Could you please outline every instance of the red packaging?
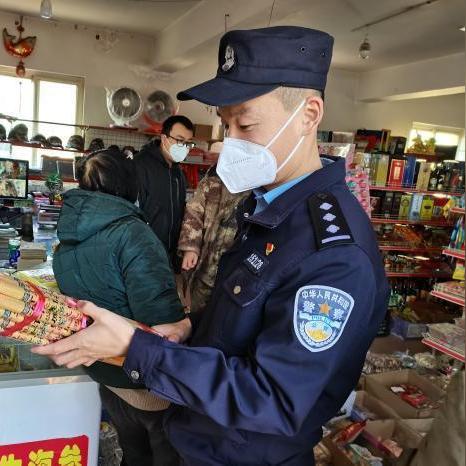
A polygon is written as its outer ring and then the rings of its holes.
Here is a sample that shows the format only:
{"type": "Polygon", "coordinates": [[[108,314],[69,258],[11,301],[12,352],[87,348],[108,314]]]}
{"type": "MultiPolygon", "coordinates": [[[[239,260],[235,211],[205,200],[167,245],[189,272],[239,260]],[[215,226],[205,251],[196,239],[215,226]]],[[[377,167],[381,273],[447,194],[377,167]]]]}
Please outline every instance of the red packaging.
{"type": "Polygon", "coordinates": [[[390,170],[388,180],[388,186],[401,186],[402,184],[405,164],[405,160],[393,159],[390,166],[390,170]]]}

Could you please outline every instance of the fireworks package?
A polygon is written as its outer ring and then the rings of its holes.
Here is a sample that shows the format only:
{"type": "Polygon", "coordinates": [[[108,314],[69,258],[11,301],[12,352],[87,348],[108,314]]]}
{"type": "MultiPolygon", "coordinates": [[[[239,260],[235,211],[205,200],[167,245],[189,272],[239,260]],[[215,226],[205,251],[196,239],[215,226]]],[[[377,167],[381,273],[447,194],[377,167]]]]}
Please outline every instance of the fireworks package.
{"type": "MultiPolygon", "coordinates": [[[[27,280],[18,279],[5,274],[0,274],[0,336],[6,337],[36,345],[45,345],[67,337],[85,328],[92,323],[92,319],[86,316],[63,295],[50,289],[43,288],[27,280]]],[[[155,333],[152,329],[136,322],[128,320],[134,327],[155,333]]],[[[104,361],[114,365],[123,365],[123,358],[113,358],[104,361]]]]}

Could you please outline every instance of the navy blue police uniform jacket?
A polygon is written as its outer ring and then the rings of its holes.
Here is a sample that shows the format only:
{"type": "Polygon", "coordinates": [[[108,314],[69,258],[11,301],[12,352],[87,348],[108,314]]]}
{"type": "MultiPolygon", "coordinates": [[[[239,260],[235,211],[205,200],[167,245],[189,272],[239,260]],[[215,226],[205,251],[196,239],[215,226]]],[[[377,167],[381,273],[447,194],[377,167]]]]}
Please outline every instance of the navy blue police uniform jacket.
{"type": "Polygon", "coordinates": [[[310,466],[314,463],[312,448],[321,438],[323,425],[338,412],[358,381],[366,354],[386,313],[388,294],[388,285],[370,220],[346,185],[344,159],[326,165],[285,192],[259,213],[254,214],[256,201],[252,195],[239,209],[239,228],[236,243],[221,259],[212,298],[193,334],[190,346],[179,345],[138,329],[132,340],[125,364],[126,373],[139,383],[143,382],[154,394],[172,401],[175,405],[168,414],[165,427],[169,439],[188,465],[277,465],[310,466]]]}

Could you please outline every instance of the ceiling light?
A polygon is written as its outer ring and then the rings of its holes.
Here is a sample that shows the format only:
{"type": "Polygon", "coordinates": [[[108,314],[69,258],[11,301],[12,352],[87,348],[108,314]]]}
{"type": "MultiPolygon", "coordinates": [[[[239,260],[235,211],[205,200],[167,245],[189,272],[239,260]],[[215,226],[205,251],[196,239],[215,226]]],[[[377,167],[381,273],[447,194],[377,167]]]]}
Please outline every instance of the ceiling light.
{"type": "Polygon", "coordinates": [[[43,0],[41,1],[40,10],[40,16],[45,19],[51,19],[52,17],[52,5],[51,0],[43,0]]]}
{"type": "Polygon", "coordinates": [[[461,32],[462,31],[465,32],[465,26],[459,28],[461,32]]]}
{"type": "Polygon", "coordinates": [[[364,40],[361,44],[359,48],[359,55],[361,59],[368,59],[370,55],[371,50],[371,46],[368,39],[368,35],[367,34],[364,40]]]}

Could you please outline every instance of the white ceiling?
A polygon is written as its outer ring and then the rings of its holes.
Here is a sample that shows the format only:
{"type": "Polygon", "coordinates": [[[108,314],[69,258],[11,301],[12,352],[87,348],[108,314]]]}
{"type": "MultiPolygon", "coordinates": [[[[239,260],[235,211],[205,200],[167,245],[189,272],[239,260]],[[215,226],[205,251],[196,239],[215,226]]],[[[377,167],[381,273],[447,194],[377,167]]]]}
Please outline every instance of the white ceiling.
{"type": "MultiPolygon", "coordinates": [[[[363,61],[358,56],[358,49],[366,31],[351,32],[352,29],[421,2],[418,0],[276,0],[271,25],[296,25],[325,30],[335,37],[335,44],[333,66],[350,70],[371,70],[465,51],[465,34],[457,29],[465,23],[465,0],[438,0],[434,3],[370,28],[369,37],[373,50],[370,59],[363,61]]],[[[186,46],[180,47],[171,56],[176,70],[207,56],[215,56],[220,33],[223,29],[223,13],[230,13],[232,28],[264,27],[268,21],[272,1],[254,0],[254,5],[260,5],[249,18],[234,22],[245,0],[52,0],[55,20],[151,35],[162,43],[167,25],[171,35],[166,34],[165,38],[172,38],[174,29],[178,37],[186,38],[186,46]],[[203,37],[202,42],[193,40],[196,34],[200,35],[199,27],[190,27],[189,17],[199,14],[199,10],[205,10],[205,29],[212,31],[209,37],[203,37]],[[218,6],[225,4],[225,11],[218,13],[218,6]],[[217,6],[217,15],[208,15],[217,6]]],[[[30,16],[38,16],[40,0],[0,0],[0,10],[24,14],[30,16]]]]}
{"type": "MultiPolygon", "coordinates": [[[[53,19],[84,25],[103,27],[123,31],[152,35],[156,34],[200,2],[202,0],[51,0],[53,9],[53,19]]],[[[0,0],[0,10],[38,17],[41,0],[0,0]]]]}
{"type": "MultiPolygon", "coordinates": [[[[466,8],[464,0],[441,0],[369,28],[369,38],[372,48],[371,57],[367,60],[358,59],[358,49],[365,36],[365,30],[350,32],[354,28],[366,24],[401,10],[406,7],[420,3],[420,0],[306,0],[304,9],[281,20],[279,24],[291,24],[325,30],[335,37],[333,65],[343,68],[362,70],[386,67],[457,53],[465,50],[465,34],[457,28],[464,25],[466,8]]],[[[284,8],[285,2],[280,7],[284,8]]]]}

